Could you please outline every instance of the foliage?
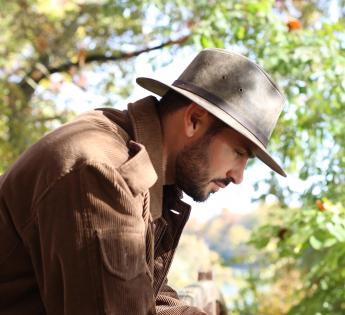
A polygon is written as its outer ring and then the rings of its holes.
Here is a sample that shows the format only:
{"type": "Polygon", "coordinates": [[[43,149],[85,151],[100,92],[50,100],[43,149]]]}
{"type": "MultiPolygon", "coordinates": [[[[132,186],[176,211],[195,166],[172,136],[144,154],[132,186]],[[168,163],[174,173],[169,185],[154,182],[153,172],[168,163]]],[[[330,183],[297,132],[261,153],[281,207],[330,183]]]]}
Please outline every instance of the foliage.
{"type": "Polygon", "coordinates": [[[319,201],[314,208],[306,209],[274,209],[270,216],[270,223],[262,225],[252,234],[250,243],[256,247],[261,253],[260,265],[248,280],[247,285],[241,293],[247,296],[237,304],[235,313],[262,314],[314,315],[319,314],[325,315],[344,314],[345,308],[344,284],[345,280],[345,208],[340,204],[333,205],[329,200],[319,201]],[[246,303],[249,297],[254,299],[255,303],[246,303]],[[283,284],[282,290],[276,290],[283,284]]]}
{"type": "MultiPolygon", "coordinates": [[[[56,106],[56,100],[59,93],[66,84],[73,84],[80,89],[94,89],[100,94],[112,94],[112,105],[118,98],[114,97],[115,92],[119,97],[127,97],[133,84],[130,84],[134,71],[134,57],[142,53],[176,43],[183,43],[184,37],[179,32],[175,23],[167,23],[159,20],[162,16],[153,10],[147,10],[151,6],[150,1],[133,0],[129,1],[98,1],[84,0],[80,1],[19,0],[15,1],[1,1],[0,24],[2,31],[0,36],[0,110],[2,114],[0,120],[0,151],[2,158],[0,164],[1,173],[21,152],[51,128],[69,119],[74,106],[61,109],[56,106]],[[87,72],[97,75],[102,79],[87,82],[87,72]],[[173,32],[178,37],[176,42],[169,37],[173,32]],[[58,73],[59,78],[53,77],[58,73]],[[149,17],[148,12],[152,13],[149,17]]],[[[184,26],[180,11],[176,9],[171,18],[176,18],[179,27],[184,26]]],[[[167,6],[166,17],[169,11],[167,6]]]]}

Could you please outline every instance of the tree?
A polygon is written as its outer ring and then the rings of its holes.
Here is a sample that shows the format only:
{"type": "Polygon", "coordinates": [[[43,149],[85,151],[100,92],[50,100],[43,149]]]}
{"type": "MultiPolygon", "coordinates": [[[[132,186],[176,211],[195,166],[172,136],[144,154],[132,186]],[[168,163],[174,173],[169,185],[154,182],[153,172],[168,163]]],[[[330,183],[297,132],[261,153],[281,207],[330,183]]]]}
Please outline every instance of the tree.
{"type": "MultiPolygon", "coordinates": [[[[152,30],[146,30],[149,24],[147,13],[151,4],[145,1],[59,1],[34,1],[19,0],[17,1],[1,1],[0,26],[4,31],[0,36],[0,69],[0,109],[3,114],[0,123],[0,151],[2,158],[0,169],[4,170],[23,150],[58,122],[65,122],[68,117],[67,112],[59,112],[54,105],[54,91],[59,89],[49,81],[53,73],[63,73],[62,80],[70,80],[83,87],[82,70],[88,66],[90,70],[100,72],[105,63],[114,62],[114,69],[108,70],[108,77],[100,88],[100,93],[112,91],[120,80],[126,79],[126,75],[133,72],[133,58],[143,53],[175,44],[182,44],[188,37],[175,31],[175,38],[170,38],[172,31],[169,25],[156,24],[152,30]],[[47,93],[38,93],[43,99],[35,96],[40,87],[47,93]],[[114,76],[116,72],[116,81],[112,83],[114,76]]],[[[117,91],[121,95],[128,95],[126,84],[122,83],[122,89],[117,91]]],[[[161,17],[155,16],[152,24],[161,17]]],[[[185,25],[179,16],[180,25],[185,25]]]]}

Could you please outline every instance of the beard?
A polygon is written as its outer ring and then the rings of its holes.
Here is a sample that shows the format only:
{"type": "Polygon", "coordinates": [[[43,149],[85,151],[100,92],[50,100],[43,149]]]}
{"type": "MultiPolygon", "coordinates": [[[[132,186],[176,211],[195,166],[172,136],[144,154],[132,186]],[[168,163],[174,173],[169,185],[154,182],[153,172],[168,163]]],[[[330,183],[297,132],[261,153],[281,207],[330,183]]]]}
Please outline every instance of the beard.
{"type": "Polygon", "coordinates": [[[175,167],[176,167],[175,182],[177,186],[195,201],[200,202],[205,201],[211,193],[211,190],[207,190],[208,184],[212,181],[209,172],[210,165],[208,151],[209,145],[212,137],[208,137],[206,136],[183,148],[177,155],[175,167]]]}

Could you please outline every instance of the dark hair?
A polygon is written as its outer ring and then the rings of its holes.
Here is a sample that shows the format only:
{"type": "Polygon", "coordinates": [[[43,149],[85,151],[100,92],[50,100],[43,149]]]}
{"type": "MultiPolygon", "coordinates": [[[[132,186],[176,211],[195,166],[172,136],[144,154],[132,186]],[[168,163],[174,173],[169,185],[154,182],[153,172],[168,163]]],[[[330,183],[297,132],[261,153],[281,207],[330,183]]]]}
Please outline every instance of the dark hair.
{"type": "Polygon", "coordinates": [[[171,89],[169,89],[167,93],[163,95],[159,102],[158,106],[159,114],[161,118],[166,116],[194,102],[181,94],[171,89]]]}
{"type": "MultiPolygon", "coordinates": [[[[158,111],[161,118],[171,114],[178,110],[191,104],[193,101],[179,93],[171,89],[167,93],[163,95],[158,104],[158,111]]],[[[229,127],[225,123],[210,113],[213,118],[213,122],[209,127],[205,136],[211,136],[211,137],[215,135],[224,128],[229,127]]]]}
{"type": "Polygon", "coordinates": [[[211,113],[211,117],[212,115],[214,119],[213,121],[209,127],[206,134],[212,137],[214,136],[223,129],[226,128],[231,128],[222,121],[213,115],[211,113]]]}

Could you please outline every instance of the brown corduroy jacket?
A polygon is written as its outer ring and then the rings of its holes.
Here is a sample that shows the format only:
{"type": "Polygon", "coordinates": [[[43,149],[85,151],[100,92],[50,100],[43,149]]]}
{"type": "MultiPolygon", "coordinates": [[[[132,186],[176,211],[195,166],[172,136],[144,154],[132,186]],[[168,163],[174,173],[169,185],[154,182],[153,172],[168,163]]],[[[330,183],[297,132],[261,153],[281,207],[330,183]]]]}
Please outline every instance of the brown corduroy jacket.
{"type": "Polygon", "coordinates": [[[180,200],[180,192],[173,186],[164,186],[164,175],[162,161],[162,139],[160,122],[156,110],[156,98],[148,97],[128,106],[127,112],[110,109],[97,110],[81,115],[75,120],[50,133],[26,151],[0,179],[0,314],[16,315],[33,314],[117,314],[121,315],[140,314],[205,314],[200,310],[186,305],[179,301],[175,292],[167,284],[166,278],[180,235],[189,215],[190,208],[180,200]]]}

